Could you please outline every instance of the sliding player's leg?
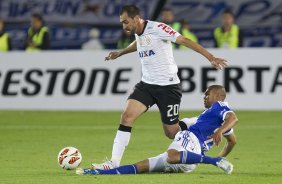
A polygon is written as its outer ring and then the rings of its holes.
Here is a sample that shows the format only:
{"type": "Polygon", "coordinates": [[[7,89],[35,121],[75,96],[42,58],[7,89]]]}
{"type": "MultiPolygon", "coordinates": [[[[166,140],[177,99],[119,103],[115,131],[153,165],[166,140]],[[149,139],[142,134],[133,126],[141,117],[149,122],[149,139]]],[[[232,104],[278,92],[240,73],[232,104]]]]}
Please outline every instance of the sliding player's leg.
{"type": "Polygon", "coordinates": [[[76,174],[83,175],[98,175],[96,174],[103,175],[107,175],[126,174],[140,174],[145,172],[149,172],[149,160],[147,159],[131,165],[126,165],[111,169],[107,170],[96,169],[86,168],[87,169],[79,168],[76,170],[76,174]]]}
{"type": "MultiPolygon", "coordinates": [[[[84,174],[82,175],[89,174],[138,174],[146,172],[190,172],[197,167],[196,166],[195,164],[171,164],[166,161],[169,160],[168,155],[169,152],[165,152],[157,156],[149,158],[132,165],[127,165],[115,168],[109,169],[111,170],[89,169],[80,169],[82,168],[77,169],[77,174],[84,174]]],[[[185,151],[189,150],[198,153],[202,152],[198,142],[194,141],[192,142],[188,142],[183,139],[183,137],[187,137],[187,135],[183,132],[179,132],[176,136],[173,142],[169,147],[169,151],[173,149],[174,149],[180,152],[181,151],[185,151]]]]}
{"type": "Polygon", "coordinates": [[[196,136],[192,133],[188,131],[182,131],[177,134],[173,142],[170,146],[167,152],[168,153],[168,157],[167,162],[171,164],[196,164],[200,163],[211,164],[220,168],[229,174],[231,173],[233,169],[233,165],[224,158],[220,157],[211,157],[201,154],[199,141],[198,140],[196,136]],[[183,149],[185,150],[181,150],[181,147],[185,148],[183,149]]]}
{"type": "Polygon", "coordinates": [[[76,171],[77,174],[84,175],[98,175],[96,174],[105,175],[126,174],[138,174],[152,172],[167,172],[171,173],[182,172],[186,173],[190,172],[196,168],[196,164],[170,164],[167,162],[168,156],[168,154],[169,153],[165,152],[157,156],[146,159],[135,164],[122,166],[115,168],[107,170],[94,169],[88,168],[84,169],[79,167],[76,171]]]}
{"type": "Polygon", "coordinates": [[[196,165],[194,164],[171,164],[167,162],[168,157],[168,153],[166,152],[163,153],[155,157],[152,157],[148,159],[149,161],[149,172],[158,172],[173,173],[177,173],[182,172],[186,173],[190,172],[196,168],[196,165]]]}

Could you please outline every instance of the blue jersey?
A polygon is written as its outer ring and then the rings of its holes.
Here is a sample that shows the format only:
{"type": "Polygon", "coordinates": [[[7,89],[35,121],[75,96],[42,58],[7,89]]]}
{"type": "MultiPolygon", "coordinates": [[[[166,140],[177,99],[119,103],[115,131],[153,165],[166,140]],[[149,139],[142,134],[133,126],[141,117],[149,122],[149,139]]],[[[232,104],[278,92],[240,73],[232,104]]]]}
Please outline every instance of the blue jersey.
{"type": "MultiPolygon", "coordinates": [[[[231,110],[228,106],[227,102],[223,102],[220,101],[213,103],[211,107],[205,110],[198,118],[196,124],[193,125],[188,128],[189,131],[194,133],[197,137],[201,145],[203,153],[209,150],[213,143],[213,140],[209,138],[215,131],[217,129],[222,126],[226,113],[231,111],[231,110]]],[[[229,130],[227,132],[231,131],[233,130],[229,130]]]]}

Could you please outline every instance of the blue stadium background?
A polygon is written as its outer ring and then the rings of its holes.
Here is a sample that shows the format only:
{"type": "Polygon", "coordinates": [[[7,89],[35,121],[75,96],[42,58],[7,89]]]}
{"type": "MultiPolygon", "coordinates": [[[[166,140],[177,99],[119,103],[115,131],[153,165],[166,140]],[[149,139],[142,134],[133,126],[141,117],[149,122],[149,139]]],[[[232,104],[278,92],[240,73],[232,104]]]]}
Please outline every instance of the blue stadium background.
{"type": "Polygon", "coordinates": [[[23,45],[27,30],[29,26],[29,18],[32,13],[36,12],[41,13],[44,17],[47,25],[51,31],[51,45],[52,49],[80,49],[82,44],[88,40],[88,33],[91,28],[96,27],[101,31],[100,39],[104,44],[106,49],[112,49],[116,48],[116,43],[121,34],[121,26],[119,23],[119,13],[120,7],[126,4],[135,4],[140,8],[145,19],[155,20],[159,20],[160,13],[162,8],[167,7],[171,8],[175,14],[176,20],[185,19],[189,21],[192,27],[192,31],[198,36],[200,43],[206,47],[214,47],[212,35],[215,27],[220,25],[220,15],[225,8],[232,8],[235,15],[236,21],[244,33],[244,47],[282,47],[282,2],[278,0],[239,0],[235,1],[221,0],[216,0],[212,1],[208,0],[0,0],[0,15],[6,22],[6,30],[11,34],[13,50],[19,50],[23,49],[23,45]]]}

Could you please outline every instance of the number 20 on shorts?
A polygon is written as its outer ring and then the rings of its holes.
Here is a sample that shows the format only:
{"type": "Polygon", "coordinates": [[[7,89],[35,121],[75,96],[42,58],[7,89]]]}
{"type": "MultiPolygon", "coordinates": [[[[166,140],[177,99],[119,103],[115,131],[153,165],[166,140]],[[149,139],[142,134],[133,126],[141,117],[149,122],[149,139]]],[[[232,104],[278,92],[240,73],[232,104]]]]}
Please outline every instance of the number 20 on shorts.
{"type": "Polygon", "coordinates": [[[173,105],[168,105],[167,108],[168,106],[167,117],[177,116],[179,112],[179,104],[175,104],[173,105]]]}

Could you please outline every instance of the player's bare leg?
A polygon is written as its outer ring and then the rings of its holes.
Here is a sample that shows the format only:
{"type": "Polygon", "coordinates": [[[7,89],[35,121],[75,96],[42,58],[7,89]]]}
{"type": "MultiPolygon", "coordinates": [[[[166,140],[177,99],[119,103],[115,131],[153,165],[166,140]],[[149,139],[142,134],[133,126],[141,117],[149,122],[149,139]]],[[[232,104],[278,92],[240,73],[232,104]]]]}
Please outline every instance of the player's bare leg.
{"type": "Polygon", "coordinates": [[[142,161],[141,161],[135,164],[137,169],[138,173],[145,173],[149,172],[149,160],[147,159],[142,161]]]}
{"type": "Polygon", "coordinates": [[[183,173],[191,172],[194,168],[191,169],[191,167],[187,168],[187,165],[181,164],[171,164],[167,163],[167,152],[166,152],[157,156],[149,158],[131,165],[126,165],[111,169],[107,170],[94,169],[88,168],[80,168],[76,169],[76,174],[83,175],[98,175],[103,174],[101,175],[118,174],[138,174],[152,172],[185,172],[183,173]]]}
{"type": "Polygon", "coordinates": [[[120,162],[126,146],[128,145],[130,138],[131,132],[131,128],[136,119],[148,109],[145,105],[138,101],[133,99],[129,99],[127,102],[125,110],[122,114],[121,116],[120,125],[119,129],[115,138],[112,152],[112,156],[111,160],[118,166],[120,165],[120,162]]]}
{"type": "Polygon", "coordinates": [[[137,118],[147,110],[147,107],[142,103],[138,101],[133,99],[129,99],[128,101],[127,99],[126,107],[124,111],[121,116],[120,122],[122,125],[132,127],[133,124],[137,118]]]}
{"type": "Polygon", "coordinates": [[[81,175],[101,175],[126,174],[139,174],[147,172],[149,172],[149,161],[150,160],[146,159],[135,164],[122,166],[115,168],[107,170],[96,169],[90,168],[77,168],[76,170],[76,174],[81,175]]]}
{"type": "Polygon", "coordinates": [[[136,119],[147,110],[147,107],[139,101],[132,99],[127,100],[127,101],[125,109],[121,116],[119,129],[118,130],[113,144],[112,155],[111,160],[107,161],[103,162],[105,163],[99,164],[93,163],[92,166],[95,169],[101,169],[106,170],[114,168],[119,166],[124,152],[126,147],[129,143],[130,138],[131,134],[131,129],[136,119]]]}
{"type": "Polygon", "coordinates": [[[172,125],[164,124],[163,125],[164,132],[167,137],[171,139],[175,139],[174,138],[178,131],[179,133],[180,129],[180,128],[178,123],[172,125]]]}

